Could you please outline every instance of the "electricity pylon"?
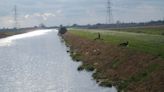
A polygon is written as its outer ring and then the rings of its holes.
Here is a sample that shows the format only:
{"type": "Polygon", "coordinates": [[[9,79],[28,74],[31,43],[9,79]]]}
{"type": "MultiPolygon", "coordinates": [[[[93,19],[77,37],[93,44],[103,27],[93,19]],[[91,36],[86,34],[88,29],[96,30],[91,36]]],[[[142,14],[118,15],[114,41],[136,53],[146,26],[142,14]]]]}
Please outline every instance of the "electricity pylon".
{"type": "Polygon", "coordinates": [[[107,0],[107,13],[106,22],[107,24],[111,24],[112,22],[112,15],[111,2],[110,0],[107,0]]]}
{"type": "Polygon", "coordinates": [[[14,9],[14,28],[17,29],[18,27],[18,17],[17,19],[18,15],[17,10],[17,6],[15,4],[14,9]]]}

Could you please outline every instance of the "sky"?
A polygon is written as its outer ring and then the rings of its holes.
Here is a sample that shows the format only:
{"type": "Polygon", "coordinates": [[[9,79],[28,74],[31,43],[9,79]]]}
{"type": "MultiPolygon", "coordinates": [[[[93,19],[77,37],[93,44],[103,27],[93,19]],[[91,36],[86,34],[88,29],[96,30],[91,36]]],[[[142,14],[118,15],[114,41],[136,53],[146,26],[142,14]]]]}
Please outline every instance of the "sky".
{"type": "MultiPolygon", "coordinates": [[[[42,23],[46,25],[47,26],[57,26],[61,24],[63,25],[82,24],[91,24],[102,23],[106,23],[107,13],[107,0],[0,0],[0,28],[7,27],[13,27],[14,25],[14,8],[15,4],[17,6],[18,16],[18,21],[19,27],[28,27],[38,25],[42,23]]],[[[164,0],[111,0],[111,18],[113,23],[117,21],[118,20],[121,22],[144,22],[154,20],[159,20],[164,19],[164,0]]]]}

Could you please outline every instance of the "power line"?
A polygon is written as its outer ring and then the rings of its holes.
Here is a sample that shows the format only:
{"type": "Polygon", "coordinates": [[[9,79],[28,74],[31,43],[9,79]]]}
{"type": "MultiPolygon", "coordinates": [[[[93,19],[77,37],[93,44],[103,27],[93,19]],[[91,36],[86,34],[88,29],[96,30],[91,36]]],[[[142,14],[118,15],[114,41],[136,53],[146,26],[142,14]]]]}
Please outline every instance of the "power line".
{"type": "Polygon", "coordinates": [[[112,15],[111,2],[110,0],[107,0],[107,13],[106,22],[107,24],[111,24],[112,22],[112,15]]]}
{"type": "Polygon", "coordinates": [[[15,4],[14,9],[14,26],[17,30],[18,26],[18,17],[17,19],[18,15],[17,10],[17,6],[15,4]]]}

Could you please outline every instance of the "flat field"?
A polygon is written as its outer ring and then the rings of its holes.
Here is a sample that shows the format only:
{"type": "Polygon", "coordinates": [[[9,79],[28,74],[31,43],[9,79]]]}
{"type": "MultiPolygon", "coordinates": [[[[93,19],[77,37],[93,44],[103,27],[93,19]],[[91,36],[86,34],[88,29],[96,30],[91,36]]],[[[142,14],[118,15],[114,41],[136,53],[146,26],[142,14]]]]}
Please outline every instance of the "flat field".
{"type": "Polygon", "coordinates": [[[92,39],[94,40],[98,35],[98,31],[101,35],[101,38],[104,40],[99,40],[107,43],[113,44],[115,45],[119,45],[121,43],[128,41],[129,43],[129,44],[128,48],[136,50],[141,51],[162,57],[164,58],[164,35],[161,35],[162,32],[164,32],[164,27],[163,29],[156,27],[149,28],[151,27],[147,28],[130,28],[120,29],[119,32],[117,28],[117,30],[110,30],[90,29],[69,29],[70,31],[70,33],[75,34],[79,36],[84,37],[88,39],[92,39]],[[139,32],[138,34],[137,30],[142,30],[142,32],[139,32]],[[161,29],[158,31],[156,30],[161,29]],[[129,31],[130,30],[132,31],[129,31]]]}

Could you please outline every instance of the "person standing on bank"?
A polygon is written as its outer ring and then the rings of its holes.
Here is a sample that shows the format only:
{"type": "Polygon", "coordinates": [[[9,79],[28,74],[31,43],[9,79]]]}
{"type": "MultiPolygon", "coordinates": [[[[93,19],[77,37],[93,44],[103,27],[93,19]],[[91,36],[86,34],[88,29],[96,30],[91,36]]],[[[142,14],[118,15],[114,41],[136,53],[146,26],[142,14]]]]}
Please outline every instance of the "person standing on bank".
{"type": "Polygon", "coordinates": [[[101,40],[101,35],[98,31],[98,37],[93,40],[101,40]]]}

